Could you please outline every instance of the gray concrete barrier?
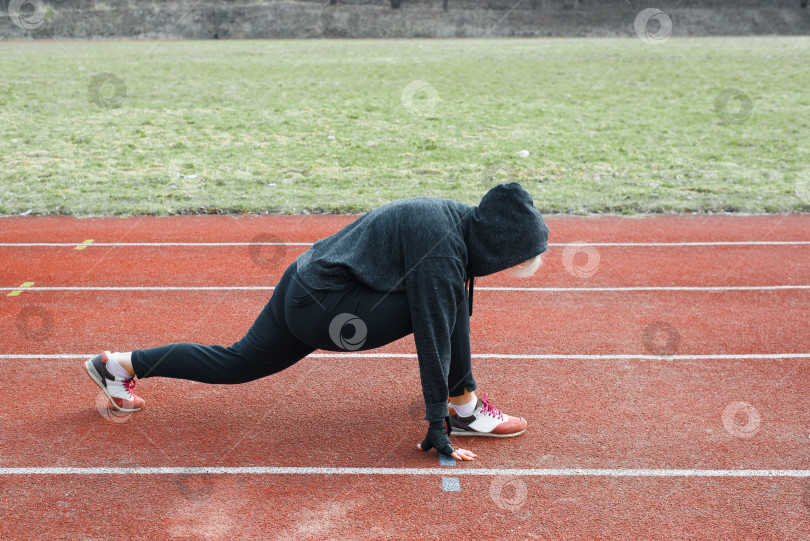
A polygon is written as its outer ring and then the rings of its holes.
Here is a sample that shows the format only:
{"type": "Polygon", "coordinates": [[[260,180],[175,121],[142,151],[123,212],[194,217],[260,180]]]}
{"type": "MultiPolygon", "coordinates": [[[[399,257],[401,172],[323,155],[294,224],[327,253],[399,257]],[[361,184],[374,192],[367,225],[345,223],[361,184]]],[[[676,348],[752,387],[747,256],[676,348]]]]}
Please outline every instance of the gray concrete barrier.
{"type": "MultiPolygon", "coordinates": [[[[483,0],[448,1],[448,10],[443,10],[441,1],[403,1],[400,9],[392,9],[389,2],[370,2],[288,1],[211,0],[166,2],[126,0],[0,0],[0,39],[216,39],[275,38],[333,38],[482,37],[619,36],[637,34],[637,18],[646,5],[632,6],[625,2],[588,2],[573,0],[526,0],[508,10],[509,3],[483,0]]],[[[671,35],[756,35],[769,34],[810,35],[810,9],[800,7],[800,0],[775,2],[759,7],[749,4],[716,2],[685,4],[669,9],[662,5],[659,9],[671,21],[671,35]]]]}

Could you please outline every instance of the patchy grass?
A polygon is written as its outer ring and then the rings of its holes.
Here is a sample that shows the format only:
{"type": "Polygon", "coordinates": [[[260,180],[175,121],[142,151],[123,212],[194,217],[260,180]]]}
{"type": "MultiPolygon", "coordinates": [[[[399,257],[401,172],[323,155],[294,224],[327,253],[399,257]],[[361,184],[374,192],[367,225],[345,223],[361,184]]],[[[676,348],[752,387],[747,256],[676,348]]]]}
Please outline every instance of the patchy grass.
{"type": "Polygon", "coordinates": [[[437,195],[477,203],[487,188],[499,182],[521,181],[544,212],[601,213],[734,211],[782,212],[810,210],[810,70],[810,37],[745,38],[673,39],[658,47],[633,39],[213,41],[190,42],[33,42],[0,44],[0,213],[163,214],[190,212],[357,212],[412,195],[437,195]],[[727,87],[740,90],[729,102],[726,121],[715,110],[716,97],[727,87]],[[111,73],[121,79],[95,79],[98,73],[111,73]],[[746,119],[745,101],[750,98],[751,112],[746,119]]]}

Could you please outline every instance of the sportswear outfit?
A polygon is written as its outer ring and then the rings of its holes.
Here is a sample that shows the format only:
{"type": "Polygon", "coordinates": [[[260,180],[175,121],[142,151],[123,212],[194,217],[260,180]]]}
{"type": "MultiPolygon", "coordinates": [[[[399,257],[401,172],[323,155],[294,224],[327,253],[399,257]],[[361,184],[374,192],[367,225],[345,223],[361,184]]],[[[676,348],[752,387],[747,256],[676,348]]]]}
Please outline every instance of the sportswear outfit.
{"type": "Polygon", "coordinates": [[[448,397],[477,389],[471,366],[469,327],[475,276],[487,276],[531,259],[547,249],[548,229],[527,191],[515,182],[492,187],[477,207],[438,197],[417,197],[393,202],[365,214],[330,237],[318,241],[285,271],[271,298],[245,336],[230,347],[181,343],[132,352],[132,365],[138,378],[161,376],[213,383],[239,383],[261,378],[287,368],[315,350],[348,351],[373,349],[414,333],[427,420],[435,427],[448,419],[448,397]]]}

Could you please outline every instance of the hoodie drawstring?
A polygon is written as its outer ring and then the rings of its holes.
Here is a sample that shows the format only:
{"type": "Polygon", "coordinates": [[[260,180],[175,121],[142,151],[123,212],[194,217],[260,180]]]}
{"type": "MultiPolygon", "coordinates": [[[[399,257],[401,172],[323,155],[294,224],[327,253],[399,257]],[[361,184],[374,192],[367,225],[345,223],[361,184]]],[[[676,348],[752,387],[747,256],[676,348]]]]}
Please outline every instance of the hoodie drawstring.
{"type": "Polygon", "coordinates": [[[475,277],[473,276],[468,279],[468,304],[469,314],[471,317],[473,310],[473,303],[474,283],[475,277]]]}

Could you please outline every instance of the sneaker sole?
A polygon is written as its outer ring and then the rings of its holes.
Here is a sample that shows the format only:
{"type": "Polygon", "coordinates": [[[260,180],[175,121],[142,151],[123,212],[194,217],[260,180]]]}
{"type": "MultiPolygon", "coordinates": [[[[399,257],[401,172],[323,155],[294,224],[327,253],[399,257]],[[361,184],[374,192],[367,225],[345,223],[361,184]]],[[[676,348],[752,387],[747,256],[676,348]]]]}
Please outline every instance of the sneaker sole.
{"type": "Polygon", "coordinates": [[[113,407],[119,411],[128,413],[140,411],[141,408],[135,409],[130,409],[119,407],[115,402],[105,386],[103,384],[101,380],[101,375],[96,370],[92,363],[92,359],[85,362],[85,367],[89,376],[105,394],[113,407]]]}
{"type": "Polygon", "coordinates": [[[457,436],[479,436],[483,437],[506,438],[515,437],[521,435],[527,430],[525,429],[519,432],[508,434],[503,434],[485,433],[469,431],[464,430],[453,427],[450,435],[457,436]]]}

